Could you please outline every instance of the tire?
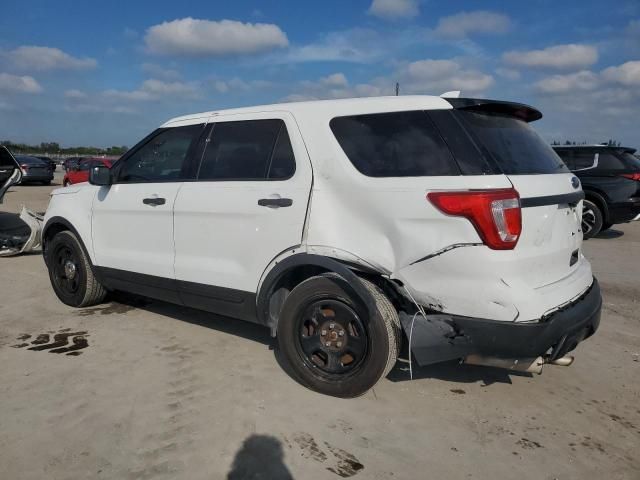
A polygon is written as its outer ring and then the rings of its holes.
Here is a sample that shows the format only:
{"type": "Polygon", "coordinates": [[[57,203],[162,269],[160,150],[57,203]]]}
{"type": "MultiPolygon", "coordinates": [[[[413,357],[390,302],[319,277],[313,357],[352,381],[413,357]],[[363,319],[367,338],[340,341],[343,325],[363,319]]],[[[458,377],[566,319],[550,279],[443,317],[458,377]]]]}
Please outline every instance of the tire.
{"type": "Polygon", "coordinates": [[[52,181],[46,181],[42,182],[42,185],[47,186],[51,185],[52,181]]]}
{"type": "Polygon", "coordinates": [[[603,215],[599,206],[590,200],[585,199],[583,203],[582,221],[581,225],[584,239],[588,239],[593,237],[601,231],[603,227],[603,215]]]}
{"type": "Polygon", "coordinates": [[[601,231],[604,231],[609,229],[615,224],[608,222],[604,222],[601,228],[601,231]]]}
{"type": "Polygon", "coordinates": [[[103,301],[107,293],[106,289],[98,282],[93,273],[91,265],[76,235],[69,231],[63,231],[56,234],[47,246],[46,259],[50,279],[54,292],[61,301],[67,305],[80,308],[96,305],[103,301]]]}
{"type": "Polygon", "coordinates": [[[310,389],[323,394],[345,398],[351,398],[364,394],[382,378],[386,376],[396,363],[400,341],[400,324],[396,310],[381,290],[366,279],[360,279],[375,300],[376,314],[370,318],[363,302],[354,296],[348,282],[342,277],[332,272],[307,279],[293,289],[283,305],[277,328],[278,343],[283,359],[296,380],[310,389]]]}

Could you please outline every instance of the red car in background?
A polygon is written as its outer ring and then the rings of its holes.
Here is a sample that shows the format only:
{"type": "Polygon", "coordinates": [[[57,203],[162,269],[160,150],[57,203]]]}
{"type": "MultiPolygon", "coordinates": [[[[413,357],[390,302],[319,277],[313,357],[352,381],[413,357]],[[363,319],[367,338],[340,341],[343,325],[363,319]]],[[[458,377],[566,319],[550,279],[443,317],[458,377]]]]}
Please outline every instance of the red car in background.
{"type": "Polygon", "coordinates": [[[96,166],[103,165],[109,168],[111,168],[113,161],[108,159],[98,158],[82,158],[76,166],[71,166],[65,174],[63,181],[63,186],[67,186],[75,184],[89,181],[89,173],[90,169],[96,166]]]}

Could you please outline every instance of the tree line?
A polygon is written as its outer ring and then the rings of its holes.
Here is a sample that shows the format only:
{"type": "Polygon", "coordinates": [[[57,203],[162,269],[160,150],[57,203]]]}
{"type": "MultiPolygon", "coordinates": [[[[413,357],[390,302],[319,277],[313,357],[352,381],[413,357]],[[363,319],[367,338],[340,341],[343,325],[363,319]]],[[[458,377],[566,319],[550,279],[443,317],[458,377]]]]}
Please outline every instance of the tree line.
{"type": "Polygon", "coordinates": [[[128,146],[113,146],[105,148],[79,146],[81,147],[62,147],[56,142],[43,142],[37,145],[31,145],[23,143],[18,143],[7,140],[2,140],[0,144],[4,146],[15,154],[36,154],[51,155],[94,156],[98,155],[119,156],[123,154],[128,150],[128,146]]]}

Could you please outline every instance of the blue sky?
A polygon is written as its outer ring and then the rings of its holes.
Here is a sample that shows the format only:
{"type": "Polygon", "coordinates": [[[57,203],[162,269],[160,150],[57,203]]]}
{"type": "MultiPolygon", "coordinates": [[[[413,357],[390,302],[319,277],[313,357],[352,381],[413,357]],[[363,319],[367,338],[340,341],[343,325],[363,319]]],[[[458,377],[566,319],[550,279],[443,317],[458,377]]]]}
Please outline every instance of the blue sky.
{"type": "Polygon", "coordinates": [[[393,94],[395,82],[400,82],[401,93],[440,94],[449,90],[462,90],[463,96],[489,97],[529,103],[541,109],[546,117],[535,125],[547,140],[603,141],[613,137],[630,146],[640,147],[640,130],[637,123],[640,100],[640,1],[572,1],[532,0],[527,2],[404,0],[365,0],[308,2],[280,1],[195,1],[113,2],[4,0],[0,22],[0,139],[30,142],[57,141],[65,145],[131,145],[167,119],[180,114],[254,104],[313,99],[393,94]]]}

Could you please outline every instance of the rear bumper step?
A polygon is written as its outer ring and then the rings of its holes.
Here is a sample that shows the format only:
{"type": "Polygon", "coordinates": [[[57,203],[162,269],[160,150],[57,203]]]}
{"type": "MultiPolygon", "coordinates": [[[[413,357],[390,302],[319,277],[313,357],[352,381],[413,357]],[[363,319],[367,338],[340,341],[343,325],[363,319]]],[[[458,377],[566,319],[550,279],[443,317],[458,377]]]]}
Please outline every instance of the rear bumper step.
{"type": "Polygon", "coordinates": [[[407,337],[411,339],[411,351],[418,364],[422,366],[457,359],[463,359],[471,355],[476,355],[506,359],[519,359],[544,357],[546,363],[552,363],[574,349],[580,342],[593,334],[599,326],[602,302],[599,284],[594,277],[593,284],[581,297],[539,322],[527,323],[508,322],[443,314],[414,317],[405,313],[400,313],[400,321],[407,337]]]}

